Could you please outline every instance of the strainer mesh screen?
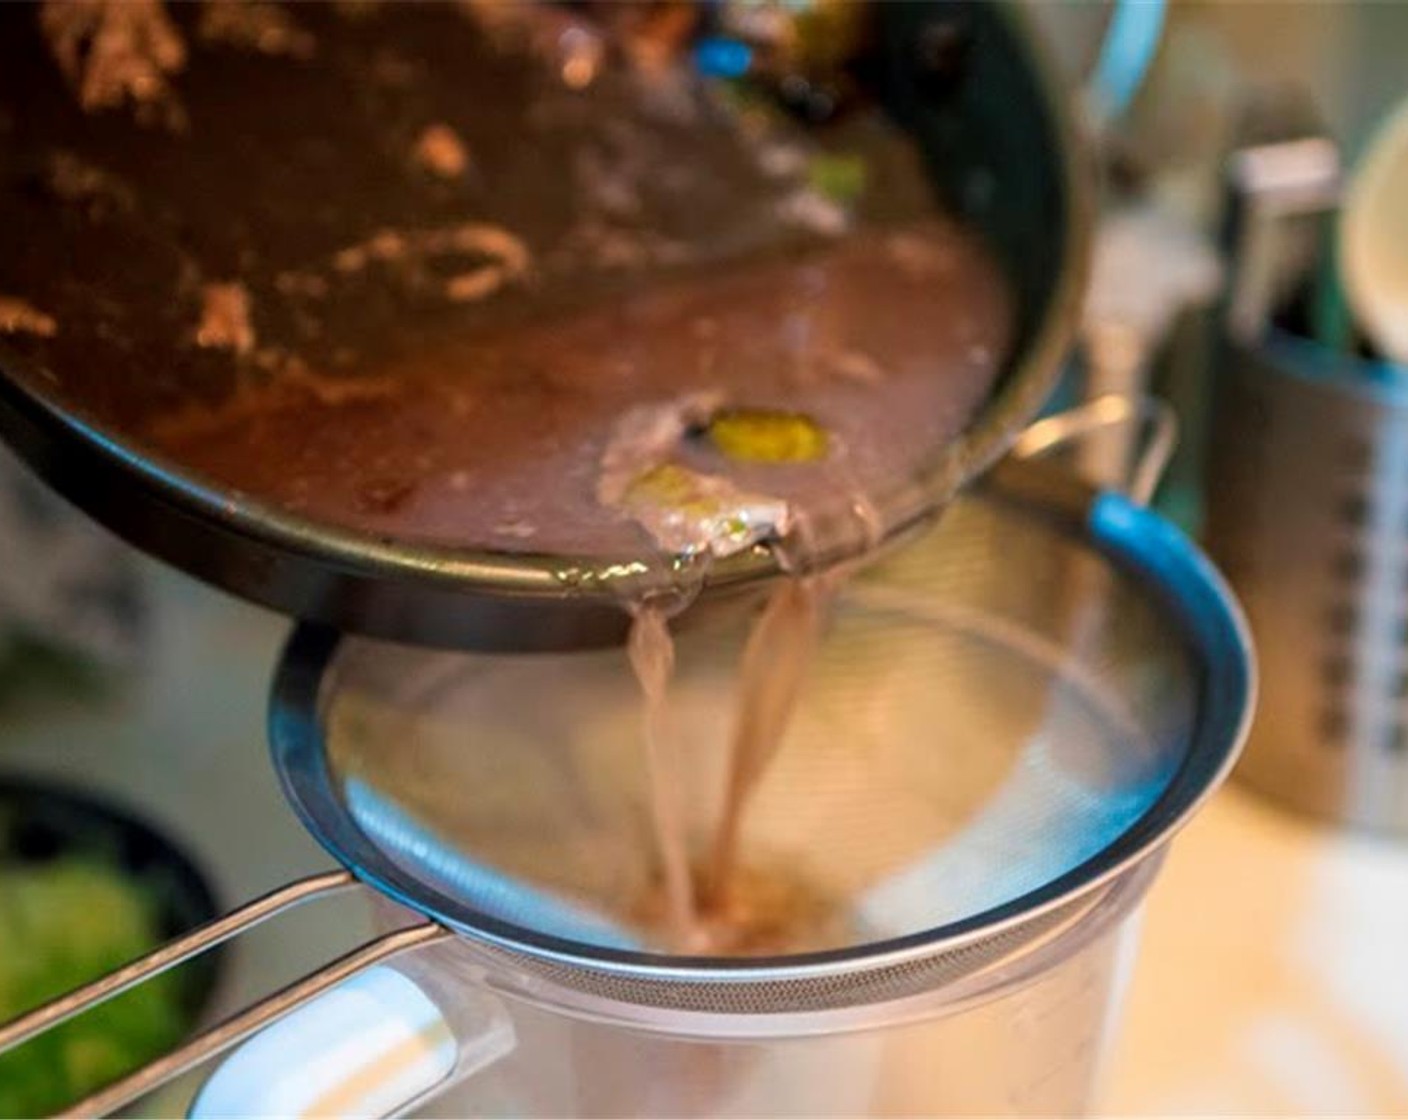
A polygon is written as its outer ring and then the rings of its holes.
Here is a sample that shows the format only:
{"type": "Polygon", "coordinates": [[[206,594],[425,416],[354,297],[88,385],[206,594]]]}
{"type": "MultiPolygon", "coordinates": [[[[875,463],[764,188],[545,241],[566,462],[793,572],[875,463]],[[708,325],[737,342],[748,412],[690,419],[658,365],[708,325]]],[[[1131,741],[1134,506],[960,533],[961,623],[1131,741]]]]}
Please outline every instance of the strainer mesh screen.
{"type": "MultiPolygon", "coordinates": [[[[1153,806],[1183,761],[1197,702],[1194,672],[1178,629],[1134,583],[1081,541],[992,500],[959,502],[930,536],[862,574],[841,597],[782,748],[747,811],[739,861],[748,874],[800,897],[796,951],[828,951],[917,935],[1014,903],[1100,853],[1153,806]]],[[[351,640],[342,646],[324,713],[328,760],[357,827],[410,876],[496,919],[592,947],[662,949],[655,927],[641,918],[658,883],[636,684],[620,651],[500,656],[443,653],[351,640]]],[[[738,656],[750,613],[743,607],[680,632],[670,734],[681,766],[691,844],[702,857],[721,809],[738,656]]],[[[1061,920],[1060,912],[947,955],[836,980],[847,996],[815,988],[805,998],[812,1007],[855,997],[858,984],[877,997],[980,967],[1061,920]]],[[[779,1007],[796,994],[737,985],[727,999],[676,982],[658,998],[678,1006],[779,1007]]],[[[611,990],[624,981],[608,968],[596,980],[578,967],[574,983],[611,990]]]]}

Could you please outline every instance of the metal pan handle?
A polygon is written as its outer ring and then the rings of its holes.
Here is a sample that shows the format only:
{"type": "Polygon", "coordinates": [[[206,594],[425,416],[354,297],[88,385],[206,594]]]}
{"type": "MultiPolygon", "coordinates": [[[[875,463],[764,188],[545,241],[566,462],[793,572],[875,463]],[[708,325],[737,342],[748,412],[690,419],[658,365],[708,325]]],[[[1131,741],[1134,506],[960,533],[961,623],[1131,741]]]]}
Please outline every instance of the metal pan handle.
{"type": "Polygon", "coordinates": [[[1147,505],[1151,500],[1176,448],[1178,437],[1177,415],[1169,404],[1156,398],[1109,394],[1037,421],[1028,427],[1014,443],[1011,454],[1019,460],[1034,460],[1070,447],[1090,447],[1105,434],[1138,425],[1140,441],[1127,463],[1105,468],[1101,474],[1115,473],[1121,477],[1098,477],[1088,480],[1095,485],[1119,490],[1141,505],[1147,505]]]}

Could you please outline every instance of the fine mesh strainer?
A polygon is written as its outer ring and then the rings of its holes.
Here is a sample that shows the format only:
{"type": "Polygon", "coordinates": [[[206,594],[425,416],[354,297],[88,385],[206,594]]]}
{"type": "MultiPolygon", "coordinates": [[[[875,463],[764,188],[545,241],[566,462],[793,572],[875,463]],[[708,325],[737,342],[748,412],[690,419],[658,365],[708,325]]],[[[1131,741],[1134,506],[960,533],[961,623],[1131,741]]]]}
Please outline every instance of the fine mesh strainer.
{"type": "MultiPolygon", "coordinates": [[[[639,694],[620,651],[500,656],[441,653],[302,628],[290,643],[275,684],[271,725],[274,760],[292,804],[311,831],[349,870],[296,884],[116,975],[0,1031],[0,1049],[290,903],[361,880],[428,919],[367,946],[78,1107],[107,1111],[254,1032],[271,1019],[383,958],[429,940],[472,952],[475,978],[493,988],[652,1031],[665,1011],[685,1034],[728,1019],[735,1034],[763,1035],[803,1016],[815,1031],[834,1031],[1007,967],[1078,925],[1161,846],[1225,774],[1241,739],[1253,689],[1249,649],[1240,617],[1221,580],[1190,543],[1156,515],[1117,493],[1096,494],[1049,464],[1008,462],[921,541],[858,576],[842,593],[782,748],[747,809],[739,865],[805,898],[798,936],[784,955],[713,958],[667,955],[637,918],[656,874],[641,752],[639,694]]],[[[717,615],[680,633],[672,718],[685,767],[690,836],[701,847],[719,808],[732,679],[747,619],[717,615]]]]}

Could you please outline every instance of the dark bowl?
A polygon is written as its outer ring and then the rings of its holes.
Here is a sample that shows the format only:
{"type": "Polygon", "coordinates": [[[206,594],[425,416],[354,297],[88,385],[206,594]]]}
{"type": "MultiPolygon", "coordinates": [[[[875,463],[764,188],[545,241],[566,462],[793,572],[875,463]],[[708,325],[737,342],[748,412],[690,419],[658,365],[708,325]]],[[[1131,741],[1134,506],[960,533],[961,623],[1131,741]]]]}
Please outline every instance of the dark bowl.
{"type": "MultiPolygon", "coordinates": [[[[39,780],[14,776],[0,776],[0,857],[34,865],[75,855],[116,869],[143,892],[154,904],[158,944],[214,919],[221,912],[209,882],[190,857],[173,842],[133,814],[90,795],[39,780]]],[[[180,992],[186,1019],[193,1025],[207,1007],[218,980],[222,961],[221,950],[215,949],[183,966],[180,992]]]]}

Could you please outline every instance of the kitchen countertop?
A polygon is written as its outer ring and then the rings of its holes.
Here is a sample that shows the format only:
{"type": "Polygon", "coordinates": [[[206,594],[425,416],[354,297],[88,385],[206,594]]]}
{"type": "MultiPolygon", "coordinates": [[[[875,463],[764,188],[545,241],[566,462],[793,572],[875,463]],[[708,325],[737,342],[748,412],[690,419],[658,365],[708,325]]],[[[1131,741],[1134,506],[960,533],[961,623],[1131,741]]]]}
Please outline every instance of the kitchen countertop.
{"type": "Polygon", "coordinates": [[[1408,842],[1330,830],[1274,806],[1234,782],[1218,794],[1177,840],[1148,901],[1142,944],[1105,1099],[1111,1115],[1303,1115],[1408,1116],[1408,842]]]}
{"type": "MultiPolygon", "coordinates": [[[[1110,1115],[1408,1115],[1408,844],[1324,830],[1277,810],[1234,784],[1219,794],[1178,840],[1148,901],[1143,940],[1104,1097],[1110,1115]]],[[[129,689],[87,702],[54,696],[0,715],[0,769],[53,775],[142,809],[188,847],[214,877],[222,900],[230,906],[330,863],[285,807],[265,754],[264,723],[267,684],[288,623],[144,561],[156,604],[148,668],[129,689]]],[[[234,955],[214,1012],[227,1011],[245,994],[283,983],[354,942],[370,928],[364,906],[348,897],[298,911],[234,955]]]]}

